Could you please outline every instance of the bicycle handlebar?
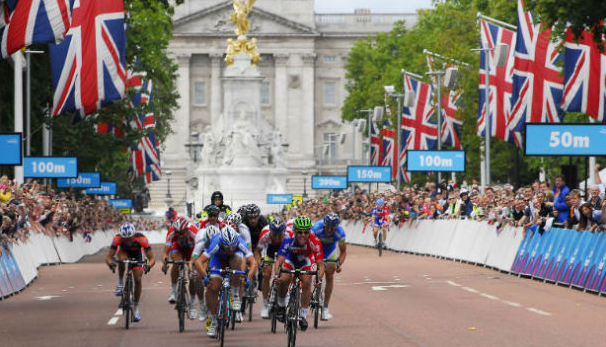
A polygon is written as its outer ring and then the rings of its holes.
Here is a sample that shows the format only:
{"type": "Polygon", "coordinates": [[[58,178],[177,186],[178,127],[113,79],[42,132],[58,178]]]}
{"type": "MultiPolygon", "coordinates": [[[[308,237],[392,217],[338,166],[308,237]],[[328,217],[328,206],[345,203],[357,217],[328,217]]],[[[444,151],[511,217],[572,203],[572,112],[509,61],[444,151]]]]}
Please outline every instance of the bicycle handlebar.
{"type": "Polygon", "coordinates": [[[177,261],[167,260],[166,260],[165,259],[164,264],[178,264],[182,265],[189,264],[189,261],[183,260],[177,261]]]}
{"type": "Polygon", "coordinates": [[[223,269],[211,269],[210,271],[211,273],[220,274],[246,274],[246,272],[241,270],[223,269]]]}
{"type": "Polygon", "coordinates": [[[293,269],[295,270],[280,269],[280,273],[288,273],[298,275],[317,275],[319,271],[315,270],[307,270],[293,269]]]}

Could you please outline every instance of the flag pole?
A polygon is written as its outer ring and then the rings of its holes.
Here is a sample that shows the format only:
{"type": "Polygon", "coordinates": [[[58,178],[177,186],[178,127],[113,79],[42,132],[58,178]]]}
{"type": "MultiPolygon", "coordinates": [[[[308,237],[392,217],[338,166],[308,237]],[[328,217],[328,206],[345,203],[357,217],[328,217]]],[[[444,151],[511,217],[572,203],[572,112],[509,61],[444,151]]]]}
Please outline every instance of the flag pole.
{"type": "Polygon", "coordinates": [[[477,14],[477,18],[486,20],[487,21],[491,22],[497,25],[502,26],[515,31],[517,30],[517,27],[514,25],[501,21],[491,17],[486,16],[479,12],[477,14]]]}
{"type": "MultiPolygon", "coordinates": [[[[22,140],[23,138],[23,55],[20,49],[12,55],[14,66],[14,131],[22,134],[22,140]]],[[[23,183],[24,179],[24,173],[23,166],[14,166],[14,180],[19,184],[23,183]]],[[[20,156],[23,156],[23,140],[21,146],[21,151],[20,156]]]]}

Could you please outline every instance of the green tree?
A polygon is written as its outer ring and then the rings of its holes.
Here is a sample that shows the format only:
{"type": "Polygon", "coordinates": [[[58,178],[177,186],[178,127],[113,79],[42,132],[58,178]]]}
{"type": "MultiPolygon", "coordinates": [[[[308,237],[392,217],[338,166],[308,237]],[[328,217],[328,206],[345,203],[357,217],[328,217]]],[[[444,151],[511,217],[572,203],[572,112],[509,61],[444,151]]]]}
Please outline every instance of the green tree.
{"type": "MultiPolygon", "coordinates": [[[[135,144],[145,133],[124,128],[125,138],[118,138],[112,135],[94,133],[94,126],[97,121],[107,122],[118,125],[131,120],[138,115],[153,109],[157,126],[156,131],[157,138],[162,142],[171,131],[170,123],[173,118],[173,112],[176,108],[178,95],[175,89],[174,82],[177,66],[168,58],[166,50],[172,37],[173,25],[172,19],[173,7],[165,1],[139,0],[125,0],[125,8],[128,12],[126,19],[127,29],[126,34],[127,38],[126,55],[127,65],[145,73],[153,82],[153,98],[149,106],[129,108],[127,98],[114,103],[99,111],[99,116],[97,120],[90,117],[78,122],[72,122],[72,114],[61,114],[50,121],[53,131],[53,155],[78,156],[79,171],[100,171],[103,180],[118,182],[118,195],[129,196],[132,189],[143,184],[140,180],[134,184],[129,184],[127,179],[128,153],[127,148],[135,144]]],[[[50,61],[47,46],[34,47],[48,52],[40,55],[32,55],[32,155],[41,155],[41,128],[46,119],[47,106],[52,106],[52,84],[50,76],[50,61]]],[[[0,63],[0,75],[8,77],[6,83],[0,83],[0,131],[12,131],[13,79],[12,67],[6,60],[0,63]]],[[[127,90],[129,96],[133,94],[134,90],[127,90]]],[[[5,173],[12,174],[6,169],[5,173]]]]}

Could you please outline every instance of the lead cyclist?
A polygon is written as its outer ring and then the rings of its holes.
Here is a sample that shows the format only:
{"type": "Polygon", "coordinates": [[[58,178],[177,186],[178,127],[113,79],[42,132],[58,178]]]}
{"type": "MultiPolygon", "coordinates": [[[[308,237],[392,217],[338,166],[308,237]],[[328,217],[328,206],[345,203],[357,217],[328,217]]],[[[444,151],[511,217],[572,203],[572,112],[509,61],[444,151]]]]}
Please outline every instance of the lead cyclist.
{"type": "Polygon", "coordinates": [[[376,202],[376,206],[372,210],[371,214],[373,219],[373,235],[376,245],[377,243],[377,235],[380,228],[382,230],[383,238],[383,242],[385,242],[387,235],[387,231],[389,227],[390,223],[389,214],[389,209],[385,205],[385,201],[380,197],[376,202]]]}

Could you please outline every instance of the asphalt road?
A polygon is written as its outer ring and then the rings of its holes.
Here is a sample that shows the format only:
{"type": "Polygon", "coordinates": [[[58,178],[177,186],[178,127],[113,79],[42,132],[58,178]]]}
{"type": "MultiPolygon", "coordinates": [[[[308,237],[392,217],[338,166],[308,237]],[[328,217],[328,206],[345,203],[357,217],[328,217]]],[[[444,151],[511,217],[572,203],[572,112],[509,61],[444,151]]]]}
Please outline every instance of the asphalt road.
{"type": "MultiPolygon", "coordinates": [[[[297,346],[483,346],[602,346],[606,344],[606,334],[603,321],[606,316],[606,299],[595,295],[500,273],[486,268],[444,260],[387,252],[380,259],[373,249],[349,246],[347,261],[337,279],[331,308],[334,318],[298,335],[297,346]]],[[[0,346],[216,346],[218,342],[205,336],[201,322],[187,320],[185,332],[178,333],[176,311],[167,302],[169,279],[157,267],[144,277],[144,288],[141,306],[142,321],[125,331],[123,317],[116,315],[119,301],[113,294],[116,278],[102,262],[105,250],[76,264],[40,268],[40,276],[32,285],[19,295],[0,301],[0,346]]],[[[279,324],[277,335],[270,334],[268,320],[259,319],[257,303],[253,320],[237,325],[235,331],[227,331],[226,346],[286,346],[286,337],[279,324]]],[[[154,253],[160,255],[161,246],[154,246],[154,253]]]]}

